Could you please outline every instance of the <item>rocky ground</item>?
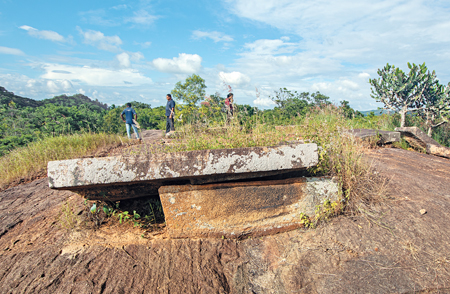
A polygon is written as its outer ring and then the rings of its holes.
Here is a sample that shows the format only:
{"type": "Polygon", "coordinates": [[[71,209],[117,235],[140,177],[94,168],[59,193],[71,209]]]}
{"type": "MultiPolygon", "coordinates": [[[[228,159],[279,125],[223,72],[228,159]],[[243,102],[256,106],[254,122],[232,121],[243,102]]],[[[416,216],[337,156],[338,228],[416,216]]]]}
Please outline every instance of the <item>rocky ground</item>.
{"type": "Polygon", "coordinates": [[[450,160],[400,149],[373,149],[366,157],[373,161],[377,171],[389,177],[389,199],[358,215],[337,217],[315,229],[301,229],[269,236],[242,240],[212,239],[169,239],[163,229],[150,232],[111,220],[96,230],[83,226],[71,229],[62,228],[58,217],[67,202],[77,210],[84,209],[83,199],[73,192],[49,190],[46,177],[0,192],[0,293],[450,293],[450,160]]]}

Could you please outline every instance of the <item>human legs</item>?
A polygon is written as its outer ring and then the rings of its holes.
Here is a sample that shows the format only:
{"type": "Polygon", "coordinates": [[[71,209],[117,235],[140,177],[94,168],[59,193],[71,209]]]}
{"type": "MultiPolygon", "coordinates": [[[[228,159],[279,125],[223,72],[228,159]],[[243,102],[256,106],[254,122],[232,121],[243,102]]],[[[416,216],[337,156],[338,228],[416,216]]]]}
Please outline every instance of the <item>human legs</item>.
{"type": "Polygon", "coordinates": [[[140,139],[137,127],[135,126],[137,125],[132,124],[131,127],[132,125],[135,135],[136,133],[136,138],[139,139],[140,139]]]}
{"type": "Polygon", "coordinates": [[[169,118],[169,121],[170,131],[174,131],[175,130],[174,127],[174,118],[172,117],[173,118],[169,118]]]}
{"type": "Polygon", "coordinates": [[[166,133],[169,133],[170,131],[174,131],[174,118],[166,117],[166,133]]]}
{"type": "Polygon", "coordinates": [[[131,134],[130,133],[131,129],[131,125],[130,124],[126,124],[126,129],[128,138],[131,138],[131,134]]]}

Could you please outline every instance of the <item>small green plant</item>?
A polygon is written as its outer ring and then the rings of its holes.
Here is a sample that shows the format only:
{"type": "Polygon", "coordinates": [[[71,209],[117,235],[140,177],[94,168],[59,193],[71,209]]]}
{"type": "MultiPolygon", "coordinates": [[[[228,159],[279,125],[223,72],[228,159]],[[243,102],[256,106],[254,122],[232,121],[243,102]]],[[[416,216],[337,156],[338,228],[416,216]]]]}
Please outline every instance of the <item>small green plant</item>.
{"type": "Polygon", "coordinates": [[[128,211],[124,211],[119,213],[118,212],[117,216],[119,220],[119,222],[121,225],[123,221],[124,222],[130,219],[130,216],[128,211]]]}
{"type": "Polygon", "coordinates": [[[79,224],[80,220],[79,216],[75,214],[74,209],[69,201],[66,201],[62,206],[57,218],[59,224],[61,228],[63,228],[67,230],[72,230],[79,224]]]}
{"type": "Polygon", "coordinates": [[[313,226],[313,222],[312,224],[310,217],[309,218],[306,214],[302,213],[300,215],[300,223],[304,225],[305,228],[308,228],[313,226]]]}
{"type": "Polygon", "coordinates": [[[137,213],[135,212],[137,211],[133,211],[133,215],[132,219],[133,223],[133,227],[139,226],[142,227],[142,225],[138,220],[140,219],[140,215],[137,213]]]}
{"type": "MultiPolygon", "coordinates": [[[[90,208],[88,208],[88,204],[86,206],[88,209],[87,216],[88,221],[93,224],[94,228],[94,229],[98,229],[100,226],[104,221],[107,216],[104,210],[98,208],[99,202],[94,202],[90,208]]],[[[86,205],[87,203],[89,202],[85,201],[86,205]]]]}
{"type": "Polygon", "coordinates": [[[408,150],[411,148],[408,142],[407,142],[403,137],[400,142],[394,142],[392,145],[393,147],[401,149],[408,150]]]}
{"type": "Polygon", "coordinates": [[[316,225],[320,222],[322,221],[326,221],[331,217],[339,214],[342,213],[344,206],[342,201],[334,201],[332,202],[328,199],[326,199],[322,205],[317,205],[316,207],[314,219],[314,225],[316,225]]]}
{"type": "Polygon", "coordinates": [[[113,208],[106,205],[104,205],[103,208],[103,210],[107,217],[110,217],[114,215],[116,211],[113,208]]]}

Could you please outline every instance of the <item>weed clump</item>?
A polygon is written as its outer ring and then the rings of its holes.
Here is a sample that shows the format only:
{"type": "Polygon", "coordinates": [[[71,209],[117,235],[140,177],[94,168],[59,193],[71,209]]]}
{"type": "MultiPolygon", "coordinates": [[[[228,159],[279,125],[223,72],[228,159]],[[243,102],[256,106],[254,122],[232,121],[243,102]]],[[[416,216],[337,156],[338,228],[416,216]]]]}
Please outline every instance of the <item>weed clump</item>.
{"type": "Polygon", "coordinates": [[[363,156],[368,147],[359,140],[347,133],[346,130],[351,129],[354,122],[345,118],[332,105],[320,109],[305,118],[302,129],[305,131],[305,138],[317,143],[319,148],[319,165],[309,169],[310,173],[314,175],[328,175],[334,177],[340,185],[340,190],[342,193],[340,202],[330,203],[326,202],[316,210],[315,222],[326,219],[331,216],[345,212],[352,213],[359,210],[360,205],[369,205],[379,201],[386,195],[386,179],[380,176],[374,169],[373,165],[363,156]]]}
{"type": "Polygon", "coordinates": [[[81,223],[81,219],[75,211],[75,209],[72,204],[68,201],[66,201],[62,206],[60,211],[57,217],[57,222],[61,228],[69,231],[74,229],[81,223]]]}
{"type": "Polygon", "coordinates": [[[116,135],[104,134],[85,133],[66,136],[52,137],[48,137],[39,141],[32,142],[28,146],[16,149],[4,156],[0,157],[0,189],[4,189],[14,182],[24,178],[27,179],[32,178],[36,175],[41,173],[46,170],[48,162],[54,160],[61,160],[85,156],[94,151],[103,148],[114,147],[128,141],[116,135]]]}

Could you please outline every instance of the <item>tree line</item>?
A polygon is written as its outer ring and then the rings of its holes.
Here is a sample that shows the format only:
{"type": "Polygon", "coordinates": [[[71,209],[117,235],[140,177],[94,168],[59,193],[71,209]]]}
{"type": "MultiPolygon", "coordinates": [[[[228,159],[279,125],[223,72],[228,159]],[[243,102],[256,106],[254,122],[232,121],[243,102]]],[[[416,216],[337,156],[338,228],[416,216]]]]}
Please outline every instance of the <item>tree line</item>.
{"type": "MultiPolygon", "coordinates": [[[[85,132],[103,132],[125,135],[125,128],[119,117],[125,106],[107,105],[80,94],[70,96],[62,95],[40,101],[18,96],[0,86],[0,157],[15,148],[47,136],[55,136],[85,132]]],[[[440,84],[434,71],[430,72],[424,64],[418,65],[408,63],[409,74],[394,66],[388,64],[383,68],[378,70],[379,79],[369,79],[373,98],[383,103],[386,108],[394,111],[390,119],[395,126],[417,125],[427,130],[428,134],[444,145],[450,146],[450,128],[448,123],[450,114],[450,84],[445,86],[440,84]]],[[[262,110],[246,104],[235,104],[235,120],[245,128],[251,128],[257,118],[259,122],[280,125],[293,124],[297,118],[305,117],[313,109],[333,105],[329,97],[319,92],[312,93],[292,91],[286,88],[279,88],[270,97],[275,104],[275,108],[262,110]]],[[[183,81],[179,81],[171,92],[176,102],[176,122],[178,126],[185,124],[200,124],[207,127],[222,126],[226,123],[225,99],[219,92],[207,96],[205,80],[194,73],[183,81]]],[[[138,114],[138,122],[142,129],[165,129],[165,106],[153,107],[149,104],[133,101],[131,103],[138,114]]],[[[374,120],[374,115],[364,116],[350,107],[349,102],[345,100],[334,106],[347,118],[367,121],[374,120]]],[[[227,85],[227,90],[232,91],[231,86],[227,85]]]]}

